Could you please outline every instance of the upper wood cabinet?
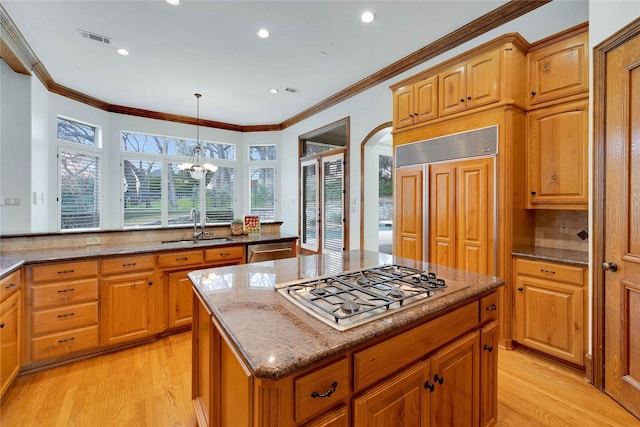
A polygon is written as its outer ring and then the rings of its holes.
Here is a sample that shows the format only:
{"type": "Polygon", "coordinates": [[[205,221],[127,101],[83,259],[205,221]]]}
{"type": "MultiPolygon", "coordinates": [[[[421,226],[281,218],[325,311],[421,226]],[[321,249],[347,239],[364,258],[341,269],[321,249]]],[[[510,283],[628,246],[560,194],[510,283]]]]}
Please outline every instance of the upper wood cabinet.
{"type": "Polygon", "coordinates": [[[528,105],[532,106],[578,94],[585,93],[589,91],[588,52],[588,32],[581,33],[549,45],[544,45],[538,49],[531,50],[528,55],[528,105]]]}
{"type": "Polygon", "coordinates": [[[443,116],[460,112],[464,110],[499,101],[500,97],[499,86],[500,81],[499,50],[494,50],[470,59],[467,63],[454,65],[439,74],[439,115],[443,116]]]}
{"type": "Polygon", "coordinates": [[[588,99],[577,102],[569,102],[535,110],[527,114],[528,128],[527,188],[529,208],[562,209],[588,209],[588,99]]]}
{"type": "Polygon", "coordinates": [[[427,121],[438,117],[437,107],[438,91],[438,80],[437,76],[432,76],[421,80],[414,84],[404,86],[396,90],[393,95],[394,124],[396,128],[400,128],[427,121]]]}

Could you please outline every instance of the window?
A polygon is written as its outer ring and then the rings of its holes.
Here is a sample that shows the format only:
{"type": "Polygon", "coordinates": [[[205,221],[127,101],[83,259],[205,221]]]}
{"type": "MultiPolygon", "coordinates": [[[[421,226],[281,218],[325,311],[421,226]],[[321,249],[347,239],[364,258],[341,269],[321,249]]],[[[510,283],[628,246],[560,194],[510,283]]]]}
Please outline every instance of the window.
{"type": "Polygon", "coordinates": [[[200,141],[201,145],[209,162],[218,167],[214,173],[209,172],[202,181],[194,179],[185,171],[179,169],[178,165],[188,160],[198,141],[188,139],[128,132],[121,132],[122,147],[123,211],[123,227],[149,227],[191,224],[193,220],[191,214],[192,208],[206,216],[206,223],[229,222],[235,217],[235,146],[231,144],[200,141]]]}
{"type": "Polygon", "coordinates": [[[250,201],[250,211],[252,215],[258,215],[262,221],[274,221],[276,214],[275,210],[276,202],[276,145],[253,145],[249,147],[249,169],[250,201]]]}
{"type": "Polygon", "coordinates": [[[59,193],[58,197],[59,215],[59,230],[86,229],[99,229],[101,225],[101,151],[99,147],[99,132],[97,127],[64,118],[58,117],[57,121],[59,193]]]}

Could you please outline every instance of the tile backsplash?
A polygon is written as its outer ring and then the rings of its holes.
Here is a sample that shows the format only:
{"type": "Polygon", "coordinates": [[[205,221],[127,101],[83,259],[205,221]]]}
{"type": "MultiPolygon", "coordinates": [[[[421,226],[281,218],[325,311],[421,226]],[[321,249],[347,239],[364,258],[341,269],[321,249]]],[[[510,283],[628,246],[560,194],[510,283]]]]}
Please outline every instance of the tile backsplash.
{"type": "Polygon", "coordinates": [[[582,251],[587,252],[590,244],[588,237],[584,240],[577,235],[583,231],[588,232],[588,211],[545,210],[537,210],[535,218],[535,246],[559,249],[582,251]]]}

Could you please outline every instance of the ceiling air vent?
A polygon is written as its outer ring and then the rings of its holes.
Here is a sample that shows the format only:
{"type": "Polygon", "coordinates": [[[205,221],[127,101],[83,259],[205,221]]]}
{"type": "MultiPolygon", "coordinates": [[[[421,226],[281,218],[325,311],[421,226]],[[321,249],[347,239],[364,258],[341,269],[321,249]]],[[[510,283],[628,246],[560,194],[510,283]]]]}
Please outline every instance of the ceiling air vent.
{"type": "Polygon", "coordinates": [[[299,93],[302,91],[299,89],[294,88],[290,87],[288,87],[284,90],[287,92],[294,93],[299,93]]]}
{"type": "Polygon", "coordinates": [[[111,44],[110,43],[111,38],[109,37],[93,33],[83,30],[78,29],[80,30],[77,31],[82,35],[82,37],[95,41],[107,44],[111,44]]]}

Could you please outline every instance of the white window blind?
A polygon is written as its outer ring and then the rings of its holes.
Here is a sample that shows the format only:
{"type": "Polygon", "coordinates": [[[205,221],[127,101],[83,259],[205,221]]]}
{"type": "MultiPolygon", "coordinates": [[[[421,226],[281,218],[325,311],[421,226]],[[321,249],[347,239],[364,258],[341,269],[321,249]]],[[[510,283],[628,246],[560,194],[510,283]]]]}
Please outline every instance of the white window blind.
{"type": "Polygon", "coordinates": [[[219,167],[214,173],[207,173],[205,180],[206,184],[206,208],[207,222],[229,222],[234,219],[235,211],[234,209],[236,196],[235,191],[235,167],[219,167]]]}
{"type": "Polygon", "coordinates": [[[318,185],[319,181],[318,172],[318,164],[316,160],[303,162],[301,166],[302,186],[302,209],[301,213],[302,217],[301,223],[302,225],[301,248],[308,249],[314,251],[318,250],[319,234],[318,211],[319,207],[318,192],[318,185]]]}
{"type": "Polygon", "coordinates": [[[100,155],[79,152],[61,147],[58,154],[60,187],[59,203],[60,207],[60,230],[81,229],[99,229],[101,224],[101,178],[100,155]]]}
{"type": "Polygon", "coordinates": [[[323,158],[323,193],[322,197],[323,203],[322,229],[323,239],[323,250],[340,251],[344,250],[343,236],[344,218],[344,186],[343,163],[343,154],[323,158]]]}
{"type": "Polygon", "coordinates": [[[161,203],[162,196],[161,185],[162,163],[158,161],[150,161],[137,159],[125,158],[123,161],[123,168],[124,196],[123,200],[124,212],[124,225],[127,227],[133,227],[156,226],[160,225],[162,216],[161,203]]]}
{"type": "Polygon", "coordinates": [[[276,185],[275,181],[276,171],[275,167],[249,167],[250,196],[250,209],[252,215],[258,215],[261,221],[273,221],[275,218],[276,185]]]}

